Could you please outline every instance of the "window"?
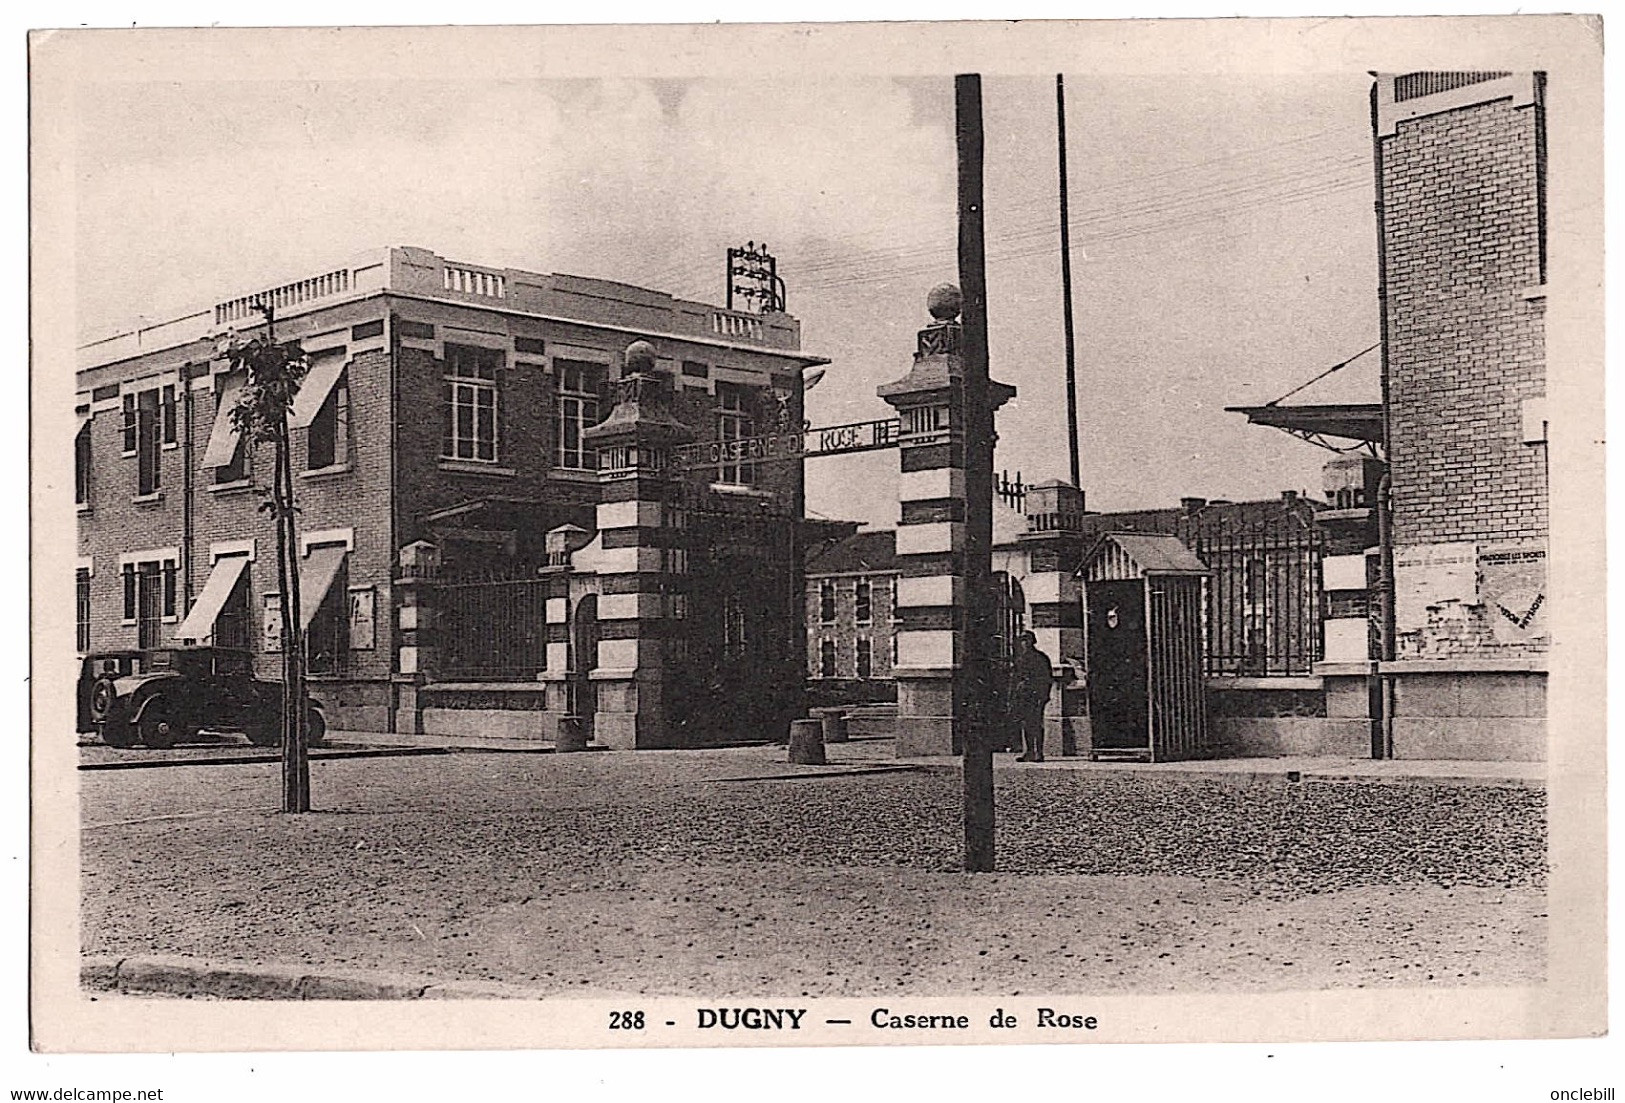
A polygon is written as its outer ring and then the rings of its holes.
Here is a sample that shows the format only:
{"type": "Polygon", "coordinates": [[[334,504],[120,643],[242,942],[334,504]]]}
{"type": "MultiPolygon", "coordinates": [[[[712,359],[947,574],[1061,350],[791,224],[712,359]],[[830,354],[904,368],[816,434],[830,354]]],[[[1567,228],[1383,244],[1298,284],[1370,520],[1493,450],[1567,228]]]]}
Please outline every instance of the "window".
{"type": "Polygon", "coordinates": [[[122,395],[122,438],[121,453],[126,456],[135,454],[138,446],[136,396],[132,391],[122,395]]]}
{"type": "Polygon", "coordinates": [[[317,470],[348,463],[349,424],[350,416],[347,373],[341,372],[307,431],[307,470],[317,470]]]}
{"type": "MultiPolygon", "coordinates": [[[[349,630],[348,583],[346,566],[342,561],[325,593],[320,596],[316,611],[310,619],[306,635],[308,670],[313,674],[338,674],[345,668],[349,649],[349,630]]],[[[337,546],[324,544],[311,546],[308,553],[314,553],[322,547],[337,546]]],[[[302,600],[310,600],[302,594],[302,600]]]]}
{"type": "Polygon", "coordinates": [[[868,680],[872,675],[872,665],[873,656],[871,639],[864,637],[856,640],[856,674],[859,679],[868,680]]]}
{"type": "MultiPolygon", "coordinates": [[[[749,412],[749,393],[747,388],[734,384],[718,383],[717,390],[719,405],[717,413],[717,439],[723,442],[745,440],[754,436],[754,422],[749,412]]],[[[723,461],[719,468],[719,481],[726,484],[751,485],[755,483],[756,471],[754,463],[740,462],[736,459],[723,461]]]]}
{"type": "Polygon", "coordinates": [[[825,678],[832,678],[836,676],[836,645],[834,640],[825,638],[820,643],[819,676],[825,678]]]}
{"type": "Polygon", "coordinates": [[[214,477],[216,485],[234,483],[247,480],[250,476],[250,453],[247,436],[239,434],[229,463],[214,468],[214,477]]]}
{"type": "Polygon", "coordinates": [[[744,600],[739,593],[727,593],[723,603],[723,655],[730,657],[739,657],[746,653],[748,641],[747,622],[747,613],[744,600]]]}
{"type": "Polygon", "coordinates": [[[87,420],[80,428],[75,439],[75,504],[84,505],[89,504],[91,497],[91,423],[87,420]]]}
{"type": "Polygon", "coordinates": [[[563,469],[596,471],[598,462],[597,451],[583,445],[582,436],[584,430],[599,423],[598,389],[604,373],[603,366],[581,361],[555,360],[555,369],[558,386],[557,466],[563,469]]]}
{"type": "Polygon", "coordinates": [[[213,642],[220,647],[247,650],[251,645],[249,630],[249,594],[250,588],[249,571],[244,569],[215,619],[213,642]]]}
{"type": "Polygon", "coordinates": [[[855,606],[855,619],[858,624],[868,624],[872,622],[872,589],[870,579],[861,579],[856,583],[855,606]]]}
{"type": "Polygon", "coordinates": [[[159,490],[161,467],[160,457],[161,435],[159,390],[155,389],[143,391],[137,396],[136,409],[137,495],[142,496],[152,495],[159,490]]]}
{"type": "Polygon", "coordinates": [[[79,653],[86,653],[90,650],[91,593],[91,574],[89,568],[81,567],[76,570],[76,646],[79,653]]]}
{"type": "Polygon", "coordinates": [[[820,582],[820,622],[825,623],[833,623],[836,618],[836,585],[833,580],[825,579],[820,582]]]}
{"type": "Polygon", "coordinates": [[[122,566],[123,600],[123,621],[137,626],[137,646],[144,648],[159,646],[162,624],[166,620],[174,620],[176,611],[176,562],[172,558],[125,561],[122,566]]]}
{"type": "Polygon", "coordinates": [[[162,444],[174,446],[177,442],[177,415],[176,388],[173,384],[163,386],[161,397],[162,444]]]}
{"type": "Polygon", "coordinates": [[[501,350],[449,344],[445,344],[446,412],[443,455],[448,458],[495,463],[498,453],[498,374],[503,367],[504,359],[501,350]]]}

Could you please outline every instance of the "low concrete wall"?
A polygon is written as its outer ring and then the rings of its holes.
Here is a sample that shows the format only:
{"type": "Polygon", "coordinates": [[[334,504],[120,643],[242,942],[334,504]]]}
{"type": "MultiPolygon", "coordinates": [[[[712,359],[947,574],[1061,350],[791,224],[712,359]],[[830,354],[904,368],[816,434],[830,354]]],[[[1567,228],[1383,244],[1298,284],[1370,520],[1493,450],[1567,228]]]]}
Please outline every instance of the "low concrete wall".
{"type": "Polygon", "coordinates": [[[1210,719],[1210,737],[1219,756],[1228,757],[1322,756],[1353,757],[1370,757],[1369,725],[1366,721],[1318,717],[1222,717],[1210,719]]]}
{"type": "Polygon", "coordinates": [[[550,741],[556,738],[558,717],[540,710],[449,708],[431,708],[423,710],[423,728],[425,734],[472,736],[538,741],[550,741]]]}
{"type": "Polygon", "coordinates": [[[307,683],[311,698],[319,704],[328,728],[334,730],[387,731],[391,729],[391,688],[389,682],[359,682],[312,679],[307,683]]]}
{"type": "Polygon", "coordinates": [[[1394,754],[1396,758],[1423,759],[1542,761],[1546,760],[1546,675],[1542,672],[1462,672],[1396,674],[1395,678],[1394,754]]]}

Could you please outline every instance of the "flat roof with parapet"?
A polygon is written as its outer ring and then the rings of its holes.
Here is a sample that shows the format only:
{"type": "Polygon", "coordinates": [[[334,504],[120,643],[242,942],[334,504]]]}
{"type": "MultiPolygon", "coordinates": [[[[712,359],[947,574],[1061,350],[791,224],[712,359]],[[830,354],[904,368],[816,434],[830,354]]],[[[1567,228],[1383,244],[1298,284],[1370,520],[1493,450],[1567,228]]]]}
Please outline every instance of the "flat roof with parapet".
{"type": "Polygon", "coordinates": [[[240,295],[181,316],[128,330],[79,346],[78,369],[85,370],[210,337],[240,325],[247,329],[261,320],[255,303],[268,303],[282,319],[386,293],[398,297],[455,303],[511,314],[623,331],[631,335],[671,339],[786,355],[804,365],[826,364],[826,358],[800,354],[799,322],[787,313],[755,314],[677,298],[665,293],[610,280],[491,267],[451,260],[418,246],[393,246],[361,254],[346,263],[286,284],[240,295]]]}

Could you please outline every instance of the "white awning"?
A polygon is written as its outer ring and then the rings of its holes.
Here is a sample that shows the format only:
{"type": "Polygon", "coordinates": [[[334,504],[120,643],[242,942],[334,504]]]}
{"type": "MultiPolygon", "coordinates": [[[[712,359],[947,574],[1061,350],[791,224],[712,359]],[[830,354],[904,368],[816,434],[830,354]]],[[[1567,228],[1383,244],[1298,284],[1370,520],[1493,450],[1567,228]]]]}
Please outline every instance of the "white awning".
{"type": "Polygon", "coordinates": [[[224,377],[219,394],[216,415],[210,439],[203,461],[203,467],[214,468],[230,465],[236,453],[239,434],[231,413],[238,403],[246,378],[246,372],[235,372],[224,377]]]}
{"type": "Polygon", "coordinates": [[[289,413],[289,428],[307,428],[320,411],[338,378],[347,364],[343,353],[315,360],[296,394],[289,413]]]}
{"type": "Polygon", "coordinates": [[[308,630],[323,600],[332,586],[347,553],[346,547],[336,545],[314,548],[300,561],[300,576],[301,631],[308,630]]]}
{"type": "Polygon", "coordinates": [[[174,633],[177,640],[203,640],[213,635],[215,621],[237,584],[249,561],[247,554],[224,556],[216,562],[202,591],[185,620],[174,633]]]}

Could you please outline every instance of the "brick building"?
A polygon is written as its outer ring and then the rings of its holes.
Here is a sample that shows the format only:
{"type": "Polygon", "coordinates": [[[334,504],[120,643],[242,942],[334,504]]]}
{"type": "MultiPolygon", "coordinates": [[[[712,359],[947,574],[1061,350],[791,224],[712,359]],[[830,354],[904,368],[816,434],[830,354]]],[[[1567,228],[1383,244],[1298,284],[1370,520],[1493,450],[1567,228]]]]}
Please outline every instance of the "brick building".
{"type": "MultiPolygon", "coordinates": [[[[83,346],[78,375],[78,644],[81,651],[196,641],[249,647],[263,676],[278,677],[275,538],[260,505],[270,460],[239,440],[225,414],[242,387],[219,352],[225,333],[262,331],[258,302],[274,305],[278,340],[299,339],[312,364],[292,417],[301,579],[314,692],[335,728],[465,731],[551,737],[565,717],[591,728],[598,706],[636,710],[640,696],[619,686],[658,668],[666,699],[706,700],[708,687],[679,684],[752,663],[762,677],[800,670],[800,652],[779,642],[796,614],[792,526],[802,498],[800,464],[759,464],[724,443],[711,465],[655,471],[622,444],[616,426],[645,424],[655,409],[682,441],[730,441],[801,424],[801,370],[824,360],[800,353],[799,323],[787,315],[729,311],[625,284],[452,262],[418,247],[384,249],[317,275],[83,346]],[[637,549],[630,575],[619,564],[642,528],[620,525],[625,486],[658,476],[659,592],[649,596],[637,584],[651,549],[637,549]],[[627,658],[644,635],[670,640],[664,662],[627,658]],[[639,340],[651,346],[629,374],[626,350],[639,340]]],[[[650,707],[664,718],[637,738],[641,745],[701,736],[701,717],[650,707]]]]}
{"type": "Polygon", "coordinates": [[[890,672],[895,659],[894,592],[897,574],[894,530],[853,531],[809,550],[805,559],[806,599],[804,612],[807,629],[807,674],[812,681],[811,696],[820,704],[892,699],[896,695],[890,672]]]}
{"type": "Polygon", "coordinates": [[[1337,507],[1319,518],[1330,541],[1324,571],[1328,608],[1326,661],[1317,665],[1331,715],[1369,724],[1371,755],[1416,758],[1543,759],[1545,752],[1547,493],[1544,309],[1547,262],[1544,73],[1415,72],[1377,75],[1371,105],[1377,191],[1383,402],[1369,405],[1237,407],[1253,421],[1313,438],[1336,437],[1365,442],[1381,455],[1349,458],[1327,465],[1328,497],[1337,507]]]}
{"type": "Polygon", "coordinates": [[[1544,756],[1547,510],[1544,319],[1546,256],[1544,73],[1421,72],[1378,76],[1374,93],[1388,446],[1391,483],[1394,643],[1386,672],[1393,675],[1392,752],[1403,757],[1539,758],[1544,756]]]}

